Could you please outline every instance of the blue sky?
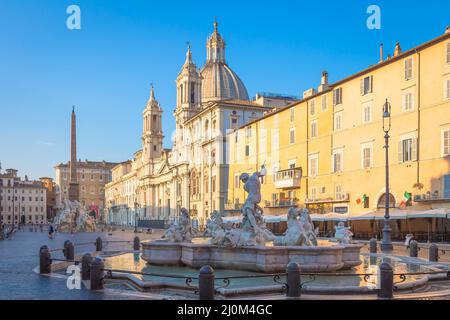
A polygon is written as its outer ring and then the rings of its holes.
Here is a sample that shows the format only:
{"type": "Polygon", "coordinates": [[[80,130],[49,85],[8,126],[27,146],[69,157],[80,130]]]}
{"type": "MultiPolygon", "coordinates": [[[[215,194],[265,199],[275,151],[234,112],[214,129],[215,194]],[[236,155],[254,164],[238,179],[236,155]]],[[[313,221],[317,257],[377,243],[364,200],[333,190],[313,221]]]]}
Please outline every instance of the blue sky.
{"type": "Polygon", "coordinates": [[[187,41],[191,43],[194,60],[199,67],[205,62],[205,38],[212,32],[214,16],[218,18],[219,28],[227,43],[227,59],[229,64],[245,83],[252,98],[259,90],[300,96],[304,90],[318,85],[322,70],[328,70],[331,83],[377,62],[379,57],[379,43],[384,42],[387,53],[392,53],[396,40],[400,41],[403,49],[407,49],[439,36],[450,23],[450,2],[445,0],[428,1],[421,4],[417,1],[282,1],[160,1],[90,0],[86,1],[46,0],[0,0],[0,159],[3,169],[11,167],[19,169],[19,173],[34,178],[54,175],[53,165],[69,160],[70,117],[71,107],[75,104],[78,120],[78,155],[80,159],[118,161],[128,160],[140,147],[141,114],[149,95],[150,83],[154,83],[157,98],[164,109],[163,125],[166,137],[164,147],[171,147],[170,137],[174,127],[172,112],[176,103],[175,79],[184,61],[187,41]],[[66,7],[75,3],[81,7],[81,30],[67,30],[66,25],[66,7]],[[366,8],[372,4],[380,6],[382,16],[382,30],[368,30],[366,8]]]}

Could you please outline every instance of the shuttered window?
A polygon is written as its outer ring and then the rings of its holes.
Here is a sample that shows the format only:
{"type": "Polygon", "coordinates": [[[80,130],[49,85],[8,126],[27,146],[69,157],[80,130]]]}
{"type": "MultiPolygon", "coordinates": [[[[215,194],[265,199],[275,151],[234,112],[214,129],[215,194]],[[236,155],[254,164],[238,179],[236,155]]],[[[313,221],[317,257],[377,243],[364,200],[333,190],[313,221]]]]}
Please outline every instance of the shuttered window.
{"type": "Polygon", "coordinates": [[[404,73],[405,79],[405,80],[409,80],[412,79],[413,75],[413,62],[412,58],[409,58],[404,61],[404,69],[405,75],[404,73]]]}
{"type": "Polygon", "coordinates": [[[446,44],[446,63],[449,64],[450,64],[450,42],[446,44]]]}
{"type": "Polygon", "coordinates": [[[446,79],[445,81],[444,79],[444,100],[446,100],[450,99],[450,79],[446,79]]]}
{"type": "Polygon", "coordinates": [[[337,105],[342,104],[342,88],[338,88],[333,91],[333,105],[337,105]]]}
{"type": "Polygon", "coordinates": [[[365,95],[373,92],[373,76],[368,76],[360,80],[360,89],[361,95],[365,95]]]}
{"type": "Polygon", "coordinates": [[[417,139],[416,139],[408,138],[410,139],[405,139],[400,141],[399,143],[398,150],[398,158],[399,162],[403,162],[416,161],[417,159],[417,139]]]}
{"type": "Polygon", "coordinates": [[[414,100],[412,92],[407,92],[403,94],[403,111],[407,112],[409,111],[413,111],[414,109],[414,100]]]}
{"type": "Polygon", "coordinates": [[[442,131],[442,150],[443,156],[449,156],[450,154],[450,129],[449,129],[442,131]]]}

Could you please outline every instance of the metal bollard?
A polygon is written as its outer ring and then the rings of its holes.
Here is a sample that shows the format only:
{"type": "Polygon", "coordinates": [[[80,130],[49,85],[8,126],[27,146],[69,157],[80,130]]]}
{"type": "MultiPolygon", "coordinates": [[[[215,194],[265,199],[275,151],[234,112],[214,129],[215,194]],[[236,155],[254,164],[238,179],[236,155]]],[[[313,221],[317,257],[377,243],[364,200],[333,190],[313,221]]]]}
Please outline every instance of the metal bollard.
{"type": "Polygon", "coordinates": [[[140,250],[140,239],[137,235],[134,239],[133,244],[133,249],[136,251],[140,250]]]}
{"type": "Polygon", "coordinates": [[[81,270],[82,280],[90,280],[90,266],[92,262],[92,257],[90,253],[87,253],[83,255],[81,262],[81,270]]]}
{"type": "Polygon", "coordinates": [[[383,262],[380,267],[380,287],[378,291],[378,297],[383,298],[389,298],[387,299],[393,298],[393,270],[390,264],[386,262],[383,262]]]}
{"type": "Polygon", "coordinates": [[[103,247],[103,243],[101,238],[99,236],[96,240],[95,244],[96,248],[96,251],[100,252],[101,250],[102,252],[103,247]]]}
{"type": "Polygon", "coordinates": [[[377,253],[377,239],[373,238],[371,239],[370,240],[369,245],[370,249],[370,253],[377,253]]]}
{"type": "Polygon", "coordinates": [[[69,241],[67,244],[66,249],[66,260],[74,260],[74,247],[73,243],[69,241]]]}
{"type": "Polygon", "coordinates": [[[215,279],[214,270],[211,266],[207,265],[205,265],[200,269],[199,278],[199,299],[202,300],[214,300],[215,288],[215,279]]]}
{"type": "Polygon", "coordinates": [[[49,248],[45,245],[41,247],[39,252],[40,262],[40,274],[47,274],[51,273],[51,263],[52,265],[51,254],[49,248]]]}
{"type": "Polygon", "coordinates": [[[300,268],[298,264],[299,263],[292,262],[287,265],[286,274],[287,272],[287,287],[286,296],[289,297],[293,298],[300,297],[301,295],[301,285],[300,268]]]}
{"type": "Polygon", "coordinates": [[[431,244],[429,248],[429,261],[432,262],[438,262],[439,260],[439,250],[437,245],[435,244],[431,244]]]}
{"type": "Polygon", "coordinates": [[[93,290],[103,290],[104,288],[104,263],[102,258],[100,257],[96,257],[92,260],[90,268],[90,289],[93,290]]]}
{"type": "Polygon", "coordinates": [[[418,255],[418,245],[417,241],[413,240],[411,240],[409,244],[410,248],[410,257],[417,257],[418,255]]]}
{"type": "Polygon", "coordinates": [[[67,246],[70,241],[71,240],[66,240],[64,243],[63,249],[62,251],[65,258],[67,259],[67,246]]]}

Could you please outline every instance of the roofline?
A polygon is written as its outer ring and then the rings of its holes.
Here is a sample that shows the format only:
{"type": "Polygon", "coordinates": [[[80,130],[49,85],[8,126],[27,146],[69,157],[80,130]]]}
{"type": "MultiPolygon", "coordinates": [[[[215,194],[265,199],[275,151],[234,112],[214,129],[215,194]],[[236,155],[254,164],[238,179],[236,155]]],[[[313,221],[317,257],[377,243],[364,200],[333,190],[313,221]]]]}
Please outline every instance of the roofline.
{"type": "Polygon", "coordinates": [[[333,90],[337,86],[366,74],[402,59],[410,55],[412,55],[433,45],[440,42],[450,38],[450,33],[446,33],[422,44],[406,51],[396,56],[379,63],[347,77],[332,84],[329,84],[327,89],[302,99],[294,102],[284,107],[276,109],[260,118],[254,120],[248,123],[229,133],[233,133],[241,129],[249,126],[261,120],[269,117],[290,108],[305,102],[322,95],[333,90]]]}

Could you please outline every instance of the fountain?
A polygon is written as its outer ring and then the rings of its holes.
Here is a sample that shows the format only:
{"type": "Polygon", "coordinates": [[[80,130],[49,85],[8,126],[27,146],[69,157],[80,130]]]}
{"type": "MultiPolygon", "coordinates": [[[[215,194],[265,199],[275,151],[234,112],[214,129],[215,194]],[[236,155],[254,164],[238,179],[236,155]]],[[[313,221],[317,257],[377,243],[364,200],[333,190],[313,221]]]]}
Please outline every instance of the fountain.
{"type": "Polygon", "coordinates": [[[292,208],[288,209],[288,228],[285,235],[276,237],[267,228],[264,222],[262,208],[258,205],[261,201],[260,184],[260,177],[264,175],[264,166],[260,172],[256,172],[251,175],[244,173],[240,177],[248,196],[242,208],[242,221],[239,228],[234,228],[229,224],[224,223],[222,214],[218,212],[213,212],[212,217],[207,226],[207,234],[211,236],[208,243],[192,243],[193,234],[187,209],[183,209],[180,219],[172,223],[162,240],[147,242],[142,243],[142,259],[153,265],[166,265],[170,266],[183,265],[190,267],[199,268],[204,265],[210,265],[215,268],[256,271],[261,272],[284,272],[287,264],[291,262],[298,262],[302,272],[332,272],[360,265],[360,250],[363,245],[352,244],[350,240],[336,243],[318,241],[308,210],[292,208]]]}
{"type": "Polygon", "coordinates": [[[63,232],[70,232],[74,231],[81,232],[95,232],[95,223],[94,219],[87,214],[78,201],[74,201],[64,200],[64,207],[56,216],[54,220],[54,224],[58,231],[63,232]]]}

